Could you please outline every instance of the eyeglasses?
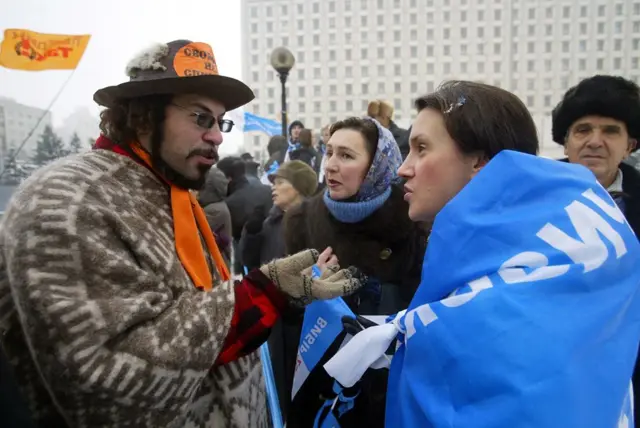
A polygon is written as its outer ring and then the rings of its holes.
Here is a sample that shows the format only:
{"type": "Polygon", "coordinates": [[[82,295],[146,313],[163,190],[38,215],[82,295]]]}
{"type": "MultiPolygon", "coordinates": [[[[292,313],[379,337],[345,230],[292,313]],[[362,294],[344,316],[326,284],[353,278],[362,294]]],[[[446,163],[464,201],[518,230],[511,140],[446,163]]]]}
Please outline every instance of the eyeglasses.
{"type": "Polygon", "coordinates": [[[217,122],[221,132],[226,133],[230,132],[233,129],[234,123],[232,120],[226,119],[219,119],[209,113],[200,112],[196,112],[186,108],[177,104],[172,104],[172,105],[186,111],[196,118],[195,123],[200,127],[206,129],[210,129],[214,127],[217,122]]]}

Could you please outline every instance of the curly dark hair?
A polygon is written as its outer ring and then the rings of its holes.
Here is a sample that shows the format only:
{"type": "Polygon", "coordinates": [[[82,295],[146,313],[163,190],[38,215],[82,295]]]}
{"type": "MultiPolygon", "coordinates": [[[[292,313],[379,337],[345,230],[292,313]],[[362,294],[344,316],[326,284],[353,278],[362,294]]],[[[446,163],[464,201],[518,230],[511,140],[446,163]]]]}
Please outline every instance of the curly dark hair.
{"type": "Polygon", "coordinates": [[[171,103],[172,95],[153,95],[129,100],[120,101],[115,106],[107,108],[100,113],[100,129],[102,134],[117,144],[124,146],[138,139],[139,132],[152,133],[156,127],[160,125],[164,120],[166,107],[171,103]]]}
{"type": "Polygon", "coordinates": [[[355,117],[351,117],[344,120],[336,122],[330,127],[330,137],[338,130],[347,129],[357,131],[364,137],[366,149],[372,161],[375,155],[377,148],[379,136],[378,128],[372,120],[355,117]]]}

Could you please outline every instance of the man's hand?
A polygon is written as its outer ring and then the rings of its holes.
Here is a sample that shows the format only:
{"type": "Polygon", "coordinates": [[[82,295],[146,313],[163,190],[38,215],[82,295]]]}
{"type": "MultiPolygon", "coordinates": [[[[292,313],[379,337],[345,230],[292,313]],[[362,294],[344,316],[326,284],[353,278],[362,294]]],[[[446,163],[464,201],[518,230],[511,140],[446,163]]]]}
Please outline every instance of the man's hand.
{"type": "Polygon", "coordinates": [[[330,247],[323,252],[322,260],[316,250],[306,250],[286,258],[275,260],[260,268],[261,272],[266,276],[282,291],[288,295],[295,301],[303,305],[307,304],[314,300],[330,299],[354,293],[364,285],[366,278],[354,267],[338,271],[337,257],[333,254],[330,247]],[[320,275],[315,275],[313,267],[320,268],[320,275]]]}

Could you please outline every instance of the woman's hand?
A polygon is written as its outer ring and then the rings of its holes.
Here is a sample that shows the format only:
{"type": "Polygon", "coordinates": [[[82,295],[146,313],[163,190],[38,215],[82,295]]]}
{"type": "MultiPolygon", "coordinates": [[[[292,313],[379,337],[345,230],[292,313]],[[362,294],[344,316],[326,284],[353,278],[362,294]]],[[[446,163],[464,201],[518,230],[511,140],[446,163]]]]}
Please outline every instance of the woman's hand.
{"type": "Polygon", "coordinates": [[[325,276],[323,275],[328,269],[332,272],[337,272],[339,269],[339,261],[337,257],[333,252],[332,247],[327,247],[318,257],[316,264],[320,271],[319,276],[325,276]]]}

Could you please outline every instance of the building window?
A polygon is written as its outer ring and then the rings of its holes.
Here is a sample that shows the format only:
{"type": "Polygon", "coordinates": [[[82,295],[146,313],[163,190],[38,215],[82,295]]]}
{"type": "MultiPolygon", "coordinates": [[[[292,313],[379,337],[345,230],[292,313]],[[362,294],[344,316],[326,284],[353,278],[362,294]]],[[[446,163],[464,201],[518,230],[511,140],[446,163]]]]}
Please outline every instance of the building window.
{"type": "Polygon", "coordinates": [[[570,18],[571,12],[571,7],[569,6],[564,6],[563,9],[563,18],[570,18]]]}
{"type": "Polygon", "coordinates": [[[614,62],[613,67],[616,71],[620,70],[622,67],[622,62],[621,58],[614,58],[614,62]]]}
{"type": "Polygon", "coordinates": [[[353,89],[352,84],[346,84],[345,87],[345,94],[348,95],[352,95],[353,89]]]}
{"type": "Polygon", "coordinates": [[[617,34],[622,34],[623,30],[623,22],[619,21],[618,21],[614,23],[614,33],[617,34]]]}
{"type": "Polygon", "coordinates": [[[346,107],[347,113],[349,113],[353,112],[354,108],[353,107],[353,101],[351,100],[347,100],[346,103],[346,107]]]}
{"type": "Polygon", "coordinates": [[[530,109],[534,107],[534,97],[532,96],[527,96],[527,107],[530,109]]]}

